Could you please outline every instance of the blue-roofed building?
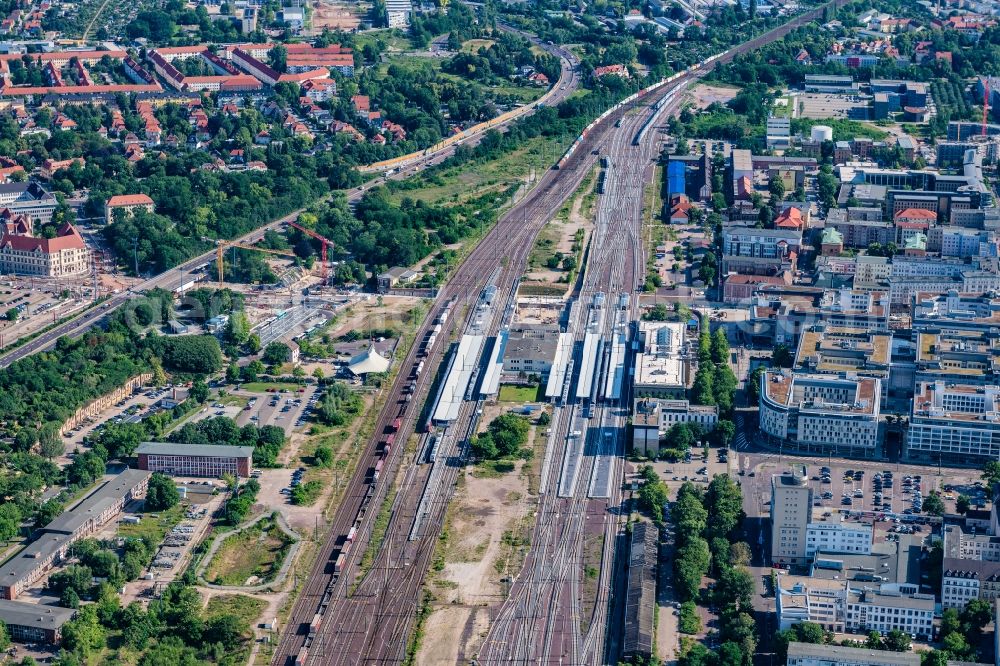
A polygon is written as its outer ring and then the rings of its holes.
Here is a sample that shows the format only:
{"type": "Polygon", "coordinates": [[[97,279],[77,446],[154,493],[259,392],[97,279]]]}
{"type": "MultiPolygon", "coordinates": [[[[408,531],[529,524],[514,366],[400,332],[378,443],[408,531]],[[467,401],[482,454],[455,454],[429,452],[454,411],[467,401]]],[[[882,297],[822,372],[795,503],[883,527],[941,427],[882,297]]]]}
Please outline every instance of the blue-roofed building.
{"type": "Polygon", "coordinates": [[[668,197],[677,194],[686,194],[686,172],[687,168],[685,163],[681,161],[671,160],[667,164],[668,197]]]}

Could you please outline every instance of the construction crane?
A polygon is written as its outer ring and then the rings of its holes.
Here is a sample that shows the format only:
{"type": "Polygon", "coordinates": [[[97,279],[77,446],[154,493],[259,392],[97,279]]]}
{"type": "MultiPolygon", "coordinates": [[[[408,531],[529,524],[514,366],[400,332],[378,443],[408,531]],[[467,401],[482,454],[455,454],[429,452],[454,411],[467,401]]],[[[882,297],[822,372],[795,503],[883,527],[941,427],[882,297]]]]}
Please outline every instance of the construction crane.
{"type": "Polygon", "coordinates": [[[321,241],[321,276],[324,285],[328,282],[328,265],[327,261],[328,255],[328,246],[333,246],[334,243],[316,232],[304,227],[293,221],[288,221],[289,225],[318,240],[321,241]]]}
{"type": "Polygon", "coordinates": [[[224,278],[224,254],[225,250],[232,247],[261,252],[271,254],[292,257],[297,257],[294,253],[288,250],[276,250],[235,242],[225,242],[218,245],[216,251],[216,259],[218,275],[218,284],[221,289],[224,278]]]}

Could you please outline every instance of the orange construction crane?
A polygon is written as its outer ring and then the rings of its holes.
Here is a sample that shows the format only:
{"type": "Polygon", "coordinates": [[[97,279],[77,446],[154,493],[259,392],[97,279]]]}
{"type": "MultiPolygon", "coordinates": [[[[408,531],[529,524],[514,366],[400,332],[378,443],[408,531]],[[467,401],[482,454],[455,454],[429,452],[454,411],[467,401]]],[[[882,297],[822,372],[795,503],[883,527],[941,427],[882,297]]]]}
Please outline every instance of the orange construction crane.
{"type": "Polygon", "coordinates": [[[288,250],[276,250],[235,242],[223,242],[218,245],[216,251],[216,256],[218,276],[218,284],[221,289],[223,284],[224,274],[224,254],[225,250],[232,247],[272,254],[293,257],[297,257],[294,253],[288,250]]]}
{"type": "Polygon", "coordinates": [[[321,275],[323,283],[326,284],[328,280],[328,246],[333,246],[334,243],[316,232],[304,227],[293,221],[288,221],[289,225],[316,239],[321,241],[321,275]]]}

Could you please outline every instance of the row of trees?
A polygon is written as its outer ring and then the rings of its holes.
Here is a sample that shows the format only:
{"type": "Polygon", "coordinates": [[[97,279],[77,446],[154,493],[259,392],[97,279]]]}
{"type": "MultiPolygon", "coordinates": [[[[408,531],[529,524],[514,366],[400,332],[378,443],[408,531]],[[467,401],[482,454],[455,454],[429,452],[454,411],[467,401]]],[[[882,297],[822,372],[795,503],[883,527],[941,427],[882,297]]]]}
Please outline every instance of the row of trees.
{"type": "Polygon", "coordinates": [[[716,475],[704,492],[688,481],[681,487],[671,511],[677,545],[674,570],[675,589],[682,601],[701,601],[711,604],[718,612],[721,644],[715,652],[700,644],[696,644],[680,659],[684,666],[702,665],[749,666],[757,644],[756,628],[752,613],[753,579],[747,568],[751,561],[751,551],[747,544],[739,540],[744,514],[742,508],[742,494],[736,483],[726,475],[716,475]],[[716,577],[715,590],[700,591],[702,578],[710,572],[716,577]]]}
{"type": "Polygon", "coordinates": [[[730,350],[725,330],[720,328],[711,335],[708,319],[702,316],[698,353],[698,366],[691,391],[692,403],[703,405],[715,405],[719,407],[720,417],[727,417],[731,414],[734,404],[734,397],[738,382],[729,364],[730,350]]]}

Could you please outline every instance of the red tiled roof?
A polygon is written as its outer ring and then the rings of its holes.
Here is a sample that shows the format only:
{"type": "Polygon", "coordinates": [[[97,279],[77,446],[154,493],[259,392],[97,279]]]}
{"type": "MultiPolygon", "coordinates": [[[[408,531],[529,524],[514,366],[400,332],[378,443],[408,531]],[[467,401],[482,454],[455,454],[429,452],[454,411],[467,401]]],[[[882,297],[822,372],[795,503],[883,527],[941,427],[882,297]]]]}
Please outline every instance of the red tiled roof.
{"type": "Polygon", "coordinates": [[[137,205],[151,205],[155,202],[147,195],[139,192],[139,194],[121,195],[111,196],[105,204],[109,207],[137,205]]]}
{"type": "Polygon", "coordinates": [[[896,220],[905,219],[913,219],[936,220],[938,215],[933,211],[922,209],[908,208],[898,212],[895,217],[896,220]]]}

